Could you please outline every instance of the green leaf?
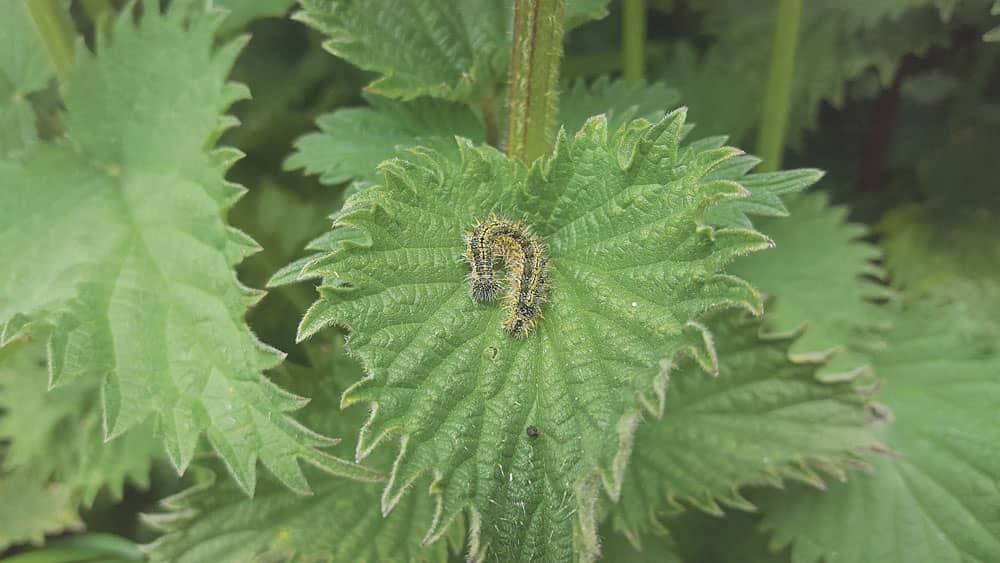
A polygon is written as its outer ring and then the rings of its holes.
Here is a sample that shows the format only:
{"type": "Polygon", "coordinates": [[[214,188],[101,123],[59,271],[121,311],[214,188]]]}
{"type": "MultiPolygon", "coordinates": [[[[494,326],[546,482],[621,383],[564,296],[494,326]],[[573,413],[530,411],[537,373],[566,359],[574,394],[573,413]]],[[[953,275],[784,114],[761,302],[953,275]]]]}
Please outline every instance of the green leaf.
{"type": "Polygon", "coordinates": [[[381,74],[380,78],[367,88],[387,97],[410,99],[420,96],[432,96],[456,101],[479,100],[494,96],[503,82],[510,55],[508,33],[510,28],[511,8],[509,2],[498,0],[302,0],[303,10],[296,17],[326,34],[329,38],[324,45],[330,52],[364,69],[381,74]]]}
{"type": "Polygon", "coordinates": [[[321,275],[312,272],[306,268],[317,258],[315,252],[333,252],[339,250],[344,244],[362,245],[367,244],[367,239],[364,234],[348,227],[342,227],[335,230],[327,232],[309,243],[305,248],[314,252],[283,267],[276,272],[268,282],[268,287],[278,287],[309,279],[321,279],[321,275]]]}
{"type": "Polygon", "coordinates": [[[491,148],[461,142],[461,159],[431,150],[415,150],[410,159],[384,162],[385,184],[363,190],[349,200],[334,226],[364,233],[364,241],[343,242],[305,267],[304,274],[324,276],[320,297],[299,326],[302,339],[331,324],[351,329],[351,349],[371,374],[345,393],[344,404],[371,403],[373,416],[364,427],[358,449],[360,459],[390,437],[399,438],[399,455],[381,501],[389,512],[418,477],[431,473],[440,508],[427,537],[434,541],[465,508],[471,511],[471,551],[476,554],[488,548],[501,559],[566,560],[575,549],[586,560],[597,551],[593,516],[599,474],[606,490],[616,497],[642,404],[659,405],[668,364],[681,352],[693,353],[707,370],[715,369],[710,338],[697,318],[707,310],[731,307],[759,310],[758,295],[743,281],[719,272],[733,257],[767,247],[771,242],[758,232],[742,229],[715,230],[701,223],[706,208],[715,202],[746,195],[736,182],[707,180],[712,171],[741,153],[729,147],[701,150],[680,146],[685,113],[678,109],[656,124],[635,120],[610,137],[604,116],[593,118],[573,137],[560,134],[554,155],[528,170],[491,148]],[[520,219],[547,245],[551,291],[536,332],[518,340],[500,330],[501,307],[473,302],[463,257],[466,231],[493,212],[520,219]],[[526,427],[535,425],[539,435],[533,438],[526,427]]]}
{"type": "Polygon", "coordinates": [[[759,104],[748,104],[747,100],[760,99],[763,91],[767,52],[760,56],[743,53],[735,55],[720,47],[713,48],[701,55],[694,45],[679,41],[670,57],[651,73],[669,84],[677,85],[694,121],[698,124],[699,133],[705,135],[727,135],[734,139],[744,139],[759,117],[759,104]]]}
{"type": "Polygon", "coordinates": [[[76,511],[76,505],[68,488],[60,483],[51,483],[29,468],[19,468],[9,471],[0,469],[0,551],[14,544],[27,542],[42,544],[45,534],[54,534],[72,530],[80,530],[83,526],[76,511]]]}
{"type": "Polygon", "coordinates": [[[608,130],[615,131],[628,122],[640,117],[655,122],[663,116],[666,110],[676,107],[680,99],[679,93],[661,83],[646,84],[619,80],[612,81],[605,77],[601,77],[591,83],[580,80],[576,81],[560,95],[559,110],[559,123],[570,131],[578,131],[591,116],[603,113],[608,116],[608,130]]]}
{"type": "MultiPolygon", "coordinates": [[[[326,34],[329,38],[323,45],[328,51],[380,76],[367,89],[384,96],[409,100],[423,95],[455,101],[492,104],[499,94],[507,77],[511,46],[512,2],[504,0],[302,0],[303,11],[295,17],[326,34]]],[[[567,25],[573,26],[606,14],[607,0],[569,0],[566,7],[567,25]]]]}
{"type": "Polygon", "coordinates": [[[793,561],[809,563],[823,559],[842,563],[931,561],[943,563],[995,561],[1000,549],[1000,519],[996,518],[1000,500],[1000,449],[1000,427],[997,423],[996,407],[1000,399],[1000,356],[994,336],[969,321],[963,312],[943,308],[917,307],[897,314],[889,349],[873,358],[877,373],[888,381],[880,396],[893,420],[882,432],[885,441],[898,455],[874,460],[874,474],[853,474],[846,484],[835,486],[825,493],[797,490],[770,497],[764,504],[766,526],[774,531],[774,544],[792,544],[793,561]]]}
{"type": "Polygon", "coordinates": [[[453,138],[456,134],[482,143],[485,139],[484,126],[465,105],[427,98],[403,102],[373,95],[365,95],[370,107],[341,109],[322,116],[317,121],[320,131],[303,135],[295,142],[295,151],[286,161],[285,168],[291,170],[301,169],[308,174],[317,174],[322,183],[332,185],[354,180],[370,183],[377,182],[377,166],[383,161],[396,156],[401,156],[405,150],[420,145],[431,146],[439,150],[456,150],[453,138]]]}
{"type": "Polygon", "coordinates": [[[253,99],[239,102],[232,108],[240,123],[238,128],[227,130],[222,142],[238,147],[250,155],[239,167],[240,176],[256,180],[258,176],[278,173],[276,163],[287,156],[289,144],[311,126],[318,115],[335,107],[354,102],[366,78],[363,73],[320,49],[313,48],[308,42],[314,33],[295,22],[284,20],[271,20],[254,26],[252,38],[238,58],[229,79],[247,84],[253,94],[253,99]]]}
{"type": "MultiPolygon", "coordinates": [[[[231,480],[216,480],[216,474],[209,470],[203,483],[163,501],[165,512],[146,516],[145,520],[166,534],[147,548],[152,560],[176,563],[273,561],[277,560],[370,561],[446,561],[449,553],[444,542],[429,546],[422,545],[427,522],[434,516],[434,502],[429,495],[409,495],[393,513],[384,517],[379,506],[379,485],[359,483],[310,471],[313,494],[307,497],[296,495],[272,479],[262,478],[254,498],[248,499],[231,480]]],[[[352,382],[363,375],[357,364],[348,360],[339,345],[329,367],[315,369],[286,365],[278,376],[293,390],[314,399],[297,414],[300,420],[328,433],[347,433],[362,425],[366,412],[357,408],[338,414],[341,392],[352,382]]],[[[354,444],[337,445],[336,453],[350,455],[354,444]]],[[[392,458],[381,454],[376,465],[388,469],[392,458]]]]}
{"type": "Polygon", "coordinates": [[[97,487],[106,480],[120,499],[121,481],[131,465],[140,466],[130,477],[145,483],[150,458],[137,461],[149,448],[133,442],[140,450],[133,453],[121,448],[125,438],[117,440],[104,450],[98,412],[87,413],[86,406],[93,406],[94,394],[77,396],[72,391],[56,390],[47,397],[44,349],[38,344],[17,343],[0,350],[0,443],[5,444],[0,450],[0,550],[17,543],[42,543],[45,535],[82,528],[77,508],[81,499],[90,502],[97,487]],[[125,455],[120,464],[108,463],[116,455],[125,455]],[[100,466],[100,470],[92,470],[91,462],[100,466]],[[106,477],[97,473],[106,470],[106,477]]]}
{"type": "Polygon", "coordinates": [[[1000,235],[994,213],[986,209],[948,213],[911,205],[898,208],[886,216],[879,228],[883,235],[887,269],[894,284],[906,292],[911,298],[946,298],[951,301],[966,301],[969,305],[982,304],[983,295],[996,291],[1000,274],[1000,235]]]}
{"type": "Polygon", "coordinates": [[[639,536],[661,529],[657,517],[692,505],[720,517],[724,513],[720,504],[745,510],[755,510],[740,489],[754,485],[780,486],[788,478],[823,487],[820,471],[842,479],[844,467],[858,462],[861,453],[879,445],[871,428],[872,416],[867,407],[867,398],[851,379],[823,383],[816,375],[823,362],[790,358],[788,351],[799,335],[760,335],[761,321],[730,313],[711,322],[719,359],[719,377],[706,379],[690,361],[671,372],[662,418],[639,425],[619,504],[612,509],[612,523],[637,543],[639,536]]]}
{"type": "Polygon", "coordinates": [[[846,222],[847,208],[829,206],[824,192],[816,192],[787,199],[792,214],[789,218],[760,220],[758,225],[772,236],[777,247],[769,252],[736,260],[731,269],[736,274],[749,280],[763,292],[773,298],[767,309],[769,327],[778,332],[789,332],[807,324],[810,329],[790,348],[794,357],[803,358],[836,350],[843,351],[820,371],[826,374],[853,370],[868,362],[866,355],[882,343],[879,333],[887,325],[882,309],[872,301],[890,297],[891,293],[873,280],[885,276],[875,262],[880,256],[878,249],[861,239],[868,233],[863,226],[846,222]]]}
{"type": "MultiPolygon", "coordinates": [[[[453,139],[456,135],[470,139],[477,144],[485,141],[485,128],[481,120],[466,105],[428,98],[420,98],[404,102],[366,93],[367,107],[340,109],[320,117],[317,121],[320,131],[304,135],[295,142],[295,150],[285,163],[285,168],[318,175],[321,182],[330,185],[356,180],[368,185],[378,181],[377,166],[385,160],[405,155],[407,150],[416,146],[427,146],[443,152],[457,150],[453,139]]],[[[664,108],[674,107],[679,99],[676,92],[660,84],[643,85],[601,78],[589,85],[580,80],[561,95],[559,120],[569,131],[577,131],[591,115],[605,113],[609,120],[609,130],[616,130],[625,123],[640,116],[655,121],[663,116],[664,108]]]]}
{"type": "Polygon", "coordinates": [[[100,489],[106,487],[112,499],[120,501],[126,480],[148,488],[151,463],[161,449],[153,438],[150,423],[140,425],[105,443],[99,399],[100,381],[93,378],[83,378],[49,391],[47,387],[46,356],[43,346],[17,343],[4,350],[11,355],[0,364],[0,439],[9,443],[3,461],[4,467],[29,470],[42,484],[51,478],[68,493],[73,504],[91,505],[100,489]]]}
{"type": "Polygon", "coordinates": [[[10,340],[31,320],[52,324],[50,365],[52,384],[66,384],[78,378],[100,378],[106,439],[114,437],[152,417],[169,456],[180,472],[188,466],[203,431],[245,491],[253,492],[258,458],[285,484],[301,492],[309,489],[296,460],[303,458],[333,471],[371,479],[374,474],[318,450],[332,442],[281,415],[302,406],[303,400],[279,389],[265,378],[262,371],[281,361],[281,354],[258,341],[242,320],[246,310],[261,294],[243,286],[234,278],[233,265],[258,248],[247,236],[223,223],[223,214],[244,190],[224,180],[224,173],[240,153],[226,149],[206,150],[231,121],[219,113],[247,91],[224,80],[241,44],[233,43],[212,51],[217,18],[203,16],[185,24],[178,9],[162,17],[151,9],[137,26],[128,11],[117,20],[110,45],[102,45],[96,57],[83,52],[65,94],[67,139],[35,148],[0,164],[0,237],[5,241],[0,251],[0,292],[7,298],[0,305],[1,341],[10,340]]]}
{"type": "Polygon", "coordinates": [[[993,212],[986,208],[950,211],[934,207],[899,206],[884,217],[880,227],[886,256],[886,267],[895,286],[901,289],[913,300],[949,303],[963,308],[967,316],[984,327],[992,326],[996,335],[1000,337],[1000,237],[993,212]]]}
{"type": "Polygon", "coordinates": [[[444,542],[424,547],[421,541],[426,530],[424,522],[434,515],[434,501],[427,495],[410,495],[394,513],[384,517],[379,507],[379,490],[375,484],[356,482],[308,470],[314,493],[305,497],[296,495],[272,479],[262,477],[254,498],[250,499],[231,481],[215,482],[214,474],[196,487],[163,501],[164,507],[172,512],[145,517],[145,521],[167,534],[148,548],[151,560],[173,563],[232,563],[305,560],[358,562],[367,561],[448,561],[447,547],[444,542]]]}
{"type": "Polygon", "coordinates": [[[35,142],[36,134],[33,112],[27,94],[44,89],[52,75],[44,49],[25,10],[23,2],[17,1],[0,2],[0,72],[0,158],[35,142]]]}
{"type": "MultiPolygon", "coordinates": [[[[800,192],[817,182],[823,177],[823,172],[816,169],[797,169],[762,173],[748,174],[750,170],[760,163],[760,159],[751,155],[743,155],[729,161],[726,166],[721,166],[711,174],[714,179],[737,181],[750,192],[747,198],[719,202],[711,208],[706,216],[709,223],[719,227],[751,227],[752,223],[749,216],[768,217],[788,217],[789,212],[781,196],[786,196],[800,192]]],[[[708,137],[697,142],[701,147],[720,146],[725,143],[727,137],[708,137]]]]}

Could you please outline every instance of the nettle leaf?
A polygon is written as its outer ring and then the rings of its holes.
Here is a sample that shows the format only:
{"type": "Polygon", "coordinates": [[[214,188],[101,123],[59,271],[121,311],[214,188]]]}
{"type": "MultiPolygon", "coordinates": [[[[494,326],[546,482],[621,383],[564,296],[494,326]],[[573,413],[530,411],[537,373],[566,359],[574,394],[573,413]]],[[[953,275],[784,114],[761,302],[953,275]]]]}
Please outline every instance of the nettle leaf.
{"type": "Polygon", "coordinates": [[[659,405],[669,365],[682,351],[695,355],[704,369],[715,370],[708,330],[695,320],[708,310],[734,306],[759,311],[759,298],[746,282],[720,272],[733,257],[770,246],[767,237],[748,229],[715,230],[700,223],[706,208],[715,202],[747,195],[737,182],[708,180],[711,171],[742,153],[730,147],[702,150],[681,146],[685,113],[679,109],[655,124],[638,119],[610,136],[604,115],[593,118],[573,137],[560,133],[554,155],[528,169],[492,149],[461,141],[459,160],[429,149],[414,150],[410,158],[383,163],[384,184],[363,190],[348,201],[334,225],[364,237],[341,243],[306,266],[303,274],[324,276],[321,297],[302,320],[300,339],[333,324],[351,329],[351,350],[372,374],[347,391],[342,404],[371,403],[372,415],[362,432],[357,454],[362,459],[389,436],[399,436],[399,454],[381,503],[390,512],[417,478],[432,473],[439,506],[427,538],[434,541],[465,508],[471,511],[472,553],[489,548],[502,560],[566,560],[575,549],[585,560],[597,551],[593,523],[597,473],[610,495],[616,498],[642,404],[659,405]],[[547,245],[551,289],[535,332],[517,340],[500,329],[502,307],[472,301],[464,256],[466,231],[493,212],[520,220],[547,245]]]}
{"type": "Polygon", "coordinates": [[[421,96],[430,96],[460,101],[489,98],[504,81],[510,50],[507,35],[511,25],[511,4],[503,0],[302,0],[303,10],[296,17],[325,33],[329,38],[324,45],[330,52],[364,69],[378,73],[382,76],[367,88],[388,97],[409,99],[421,96]]]}
{"type": "Polygon", "coordinates": [[[261,296],[235,279],[233,265],[258,248],[246,235],[225,225],[222,215],[244,190],[224,180],[224,172],[240,154],[233,150],[205,150],[231,122],[219,113],[247,91],[224,80],[241,44],[212,49],[217,18],[199,17],[186,25],[178,9],[163,17],[150,10],[139,25],[132,24],[132,13],[125,12],[114,27],[112,44],[102,45],[96,57],[82,52],[71,82],[65,86],[66,139],[34,148],[0,164],[0,237],[5,241],[0,253],[0,278],[2,341],[16,336],[31,321],[43,321],[54,326],[50,344],[51,379],[54,386],[82,378],[100,378],[105,437],[112,438],[152,417],[172,463],[182,472],[188,465],[203,431],[245,491],[253,492],[258,458],[285,484],[300,491],[309,489],[297,463],[299,457],[337,472],[372,479],[374,474],[318,450],[332,442],[281,414],[299,408],[305,400],[285,392],[267,380],[261,372],[281,361],[281,354],[258,341],[242,320],[247,308],[261,296]]]}
{"type": "MultiPolygon", "coordinates": [[[[3,445],[0,449],[0,551],[15,543],[43,543],[45,534],[82,528],[77,509],[79,500],[72,485],[50,479],[52,471],[49,455],[61,455],[58,442],[63,436],[50,434],[44,437],[52,441],[51,445],[42,439],[29,444],[37,448],[28,448],[19,440],[19,436],[29,438],[46,433],[64,417],[73,418],[62,409],[66,402],[60,402],[41,410],[37,400],[23,410],[9,410],[19,406],[18,399],[25,396],[32,400],[45,392],[45,373],[44,352],[20,343],[0,350],[0,441],[3,445]],[[25,424],[28,414],[35,419],[37,426],[25,424]]],[[[81,436],[75,433],[71,423],[60,430],[71,436],[65,443],[71,445],[81,436]]],[[[69,466],[64,468],[73,473],[77,468],[69,466]]]]}
{"type": "MultiPolygon", "coordinates": [[[[318,175],[320,182],[330,185],[356,180],[366,185],[378,182],[377,167],[382,161],[405,154],[407,149],[417,146],[427,146],[439,151],[457,153],[454,135],[467,138],[478,144],[486,141],[485,124],[467,105],[428,98],[400,101],[365,93],[369,107],[340,109],[320,117],[316,122],[321,131],[305,134],[295,142],[295,152],[285,161],[285,168],[318,175]]],[[[593,115],[604,112],[609,118],[609,130],[616,130],[625,123],[637,117],[657,120],[663,116],[665,107],[675,106],[678,100],[677,92],[659,84],[645,85],[602,78],[589,85],[580,80],[560,95],[559,122],[571,131],[576,131],[593,115]]]]}
{"type": "Polygon", "coordinates": [[[46,57],[46,53],[28,16],[23,2],[2,2],[0,6],[0,33],[0,159],[13,151],[29,145],[36,140],[35,120],[31,105],[27,98],[28,94],[45,88],[52,75],[46,57]]]}
{"type": "Polygon", "coordinates": [[[766,526],[773,531],[775,545],[791,544],[794,562],[810,563],[821,559],[846,563],[930,561],[945,563],[994,561],[1000,550],[1000,485],[996,476],[1000,475],[1000,427],[997,423],[996,406],[1000,400],[1000,354],[993,334],[970,322],[962,311],[922,306],[898,313],[888,349],[873,358],[877,373],[888,381],[880,396],[894,420],[881,432],[885,441],[899,455],[873,459],[874,473],[852,475],[846,484],[835,486],[825,493],[801,490],[770,496],[763,504],[766,526]]]}
{"type": "Polygon", "coordinates": [[[167,535],[147,547],[151,560],[173,563],[232,563],[304,560],[315,561],[448,561],[448,550],[445,541],[425,548],[421,541],[426,531],[425,521],[434,515],[434,502],[428,495],[410,495],[393,514],[384,517],[378,507],[380,491],[374,484],[354,482],[310,469],[309,474],[314,494],[304,497],[290,492],[286,487],[270,478],[262,477],[254,498],[250,499],[231,481],[215,481],[214,474],[198,486],[163,501],[170,513],[147,516],[145,521],[167,535]]]}
{"type": "Polygon", "coordinates": [[[340,109],[320,117],[317,121],[320,131],[304,135],[295,142],[295,152],[285,161],[285,168],[291,170],[301,169],[308,174],[317,174],[321,183],[332,185],[358,179],[366,184],[378,181],[377,167],[381,162],[400,154],[406,149],[422,145],[455,152],[456,146],[453,139],[456,134],[482,143],[485,139],[484,125],[466,105],[428,98],[402,102],[370,94],[364,96],[370,107],[340,109]]]}
{"type": "Polygon", "coordinates": [[[1000,310],[989,305],[1000,305],[1000,300],[991,300],[989,295],[1000,296],[1000,289],[998,265],[1000,261],[1000,235],[994,213],[987,209],[952,211],[939,210],[912,205],[899,207],[887,215],[882,222],[880,230],[884,237],[886,265],[894,284],[914,298],[944,298],[950,301],[964,301],[971,305],[986,306],[1000,313],[1000,310]]]}
{"type": "Polygon", "coordinates": [[[942,209],[937,206],[899,206],[887,214],[880,226],[886,257],[886,266],[893,285],[904,291],[909,298],[934,303],[946,303],[962,308],[964,315],[985,328],[991,327],[996,337],[1000,337],[1000,271],[1000,235],[993,212],[986,208],[966,209],[942,209]]]}
{"type": "Polygon", "coordinates": [[[677,90],[669,88],[661,83],[646,84],[641,82],[617,80],[612,81],[606,77],[601,77],[590,83],[578,79],[560,94],[558,122],[569,131],[578,131],[591,116],[603,113],[608,117],[608,130],[616,131],[623,125],[637,118],[644,118],[651,121],[658,121],[665,113],[664,108],[675,108],[681,99],[677,90]]]}
{"type": "MultiPolygon", "coordinates": [[[[759,173],[748,173],[762,161],[753,155],[742,155],[732,159],[712,172],[711,177],[715,179],[737,181],[750,192],[748,197],[720,202],[709,209],[705,219],[711,224],[720,227],[752,227],[750,216],[765,217],[788,217],[790,213],[781,197],[798,193],[819,181],[825,175],[821,170],[808,168],[759,173]]],[[[728,140],[724,135],[697,140],[697,145],[706,148],[721,146],[728,140]]]]}
{"type": "Polygon", "coordinates": [[[9,443],[2,462],[5,467],[30,470],[40,482],[55,481],[67,493],[73,504],[91,505],[99,491],[106,487],[112,499],[121,500],[124,485],[127,480],[144,488],[149,484],[148,476],[153,459],[163,450],[153,438],[150,423],[140,425],[106,443],[99,404],[100,380],[93,378],[83,378],[49,391],[47,387],[46,354],[43,346],[17,343],[4,349],[11,355],[0,363],[0,439],[9,443]]]}
{"type": "Polygon", "coordinates": [[[759,220],[758,224],[773,237],[777,247],[772,251],[739,259],[733,264],[731,271],[749,280],[764,293],[772,297],[767,312],[770,326],[777,332],[793,331],[807,323],[808,331],[790,347],[792,354],[799,358],[835,350],[843,352],[820,370],[826,374],[853,370],[867,363],[866,354],[883,344],[878,333],[887,328],[883,310],[873,301],[891,298],[891,292],[874,281],[885,276],[875,261],[880,258],[879,249],[861,239],[868,233],[863,226],[846,222],[847,208],[829,206],[827,196],[821,191],[787,199],[792,214],[788,218],[759,220]]]}
{"type": "MultiPolygon", "coordinates": [[[[304,135],[295,142],[295,151],[285,162],[285,168],[319,175],[319,181],[330,186],[354,180],[353,191],[378,181],[378,164],[391,158],[405,156],[410,148],[422,145],[458,157],[458,146],[454,141],[455,135],[467,138],[478,144],[485,141],[485,126],[467,105],[425,98],[403,102],[368,94],[364,96],[372,107],[341,109],[320,117],[317,121],[321,131],[304,135]]],[[[559,122],[570,131],[577,131],[590,116],[603,112],[609,119],[609,130],[616,130],[625,123],[637,117],[658,121],[664,114],[663,107],[674,105],[677,100],[676,92],[659,84],[645,85],[601,78],[588,85],[581,80],[561,94],[559,122]]],[[[751,226],[740,210],[757,213],[768,207],[784,208],[777,196],[768,192],[782,193],[804,188],[820,176],[819,171],[801,170],[749,175],[745,174],[760,161],[754,157],[745,155],[729,161],[712,174],[722,179],[742,181],[752,192],[748,198],[720,202],[709,211],[713,217],[724,216],[726,220],[711,224],[723,226],[751,226]]],[[[307,256],[280,269],[267,284],[272,288],[316,277],[303,273],[303,267],[315,258],[307,256]]],[[[331,251],[336,249],[342,240],[359,236],[354,231],[342,228],[324,234],[305,248],[315,251],[331,251]]],[[[716,137],[712,148],[722,147],[725,137],[716,137]]]]}
{"type": "MultiPolygon", "coordinates": [[[[448,561],[448,548],[444,541],[425,547],[422,540],[435,509],[432,497],[425,495],[409,495],[392,514],[384,517],[379,507],[380,488],[377,484],[360,483],[312,471],[308,475],[314,494],[306,497],[295,494],[273,479],[262,477],[254,499],[247,498],[231,480],[216,480],[214,471],[208,470],[199,485],[163,501],[166,512],[145,516],[145,521],[166,534],[145,548],[151,560],[175,563],[275,561],[448,561]]],[[[286,365],[279,379],[295,391],[312,397],[312,402],[296,414],[300,420],[331,434],[346,433],[361,426],[365,413],[362,408],[330,415],[339,409],[340,395],[347,385],[363,375],[357,364],[345,358],[339,347],[331,368],[322,371],[286,365]]],[[[391,455],[375,455],[376,466],[388,469],[391,465],[391,455]]],[[[334,453],[349,455],[353,442],[335,446],[334,453]]]]}
{"type": "Polygon", "coordinates": [[[30,468],[22,467],[11,470],[0,469],[0,550],[15,544],[29,542],[36,544],[43,544],[46,534],[54,534],[83,528],[70,491],[65,485],[44,478],[30,468]]]}
{"type": "MultiPolygon", "coordinates": [[[[450,100],[492,103],[506,80],[510,54],[513,2],[507,0],[302,0],[303,11],[295,17],[327,34],[328,39],[324,45],[330,52],[364,69],[378,73],[380,77],[368,87],[373,92],[389,97],[407,99],[429,96],[450,100]]],[[[567,25],[573,26],[606,14],[607,0],[568,0],[566,8],[567,25]]]]}
{"type": "Polygon", "coordinates": [[[738,57],[718,47],[711,48],[703,54],[694,45],[679,41],[669,58],[654,69],[651,73],[671,84],[679,85],[685,104],[689,106],[692,119],[696,121],[699,133],[711,135],[730,135],[735,139],[745,139],[758,118],[759,109],[745,102],[749,99],[760,99],[764,90],[764,71],[766,58],[750,61],[745,60],[755,55],[740,53],[738,57]]]}
{"type": "Polygon", "coordinates": [[[843,467],[857,464],[862,452],[880,446],[871,427],[873,417],[867,406],[867,397],[850,378],[823,383],[817,373],[823,361],[791,358],[788,351],[799,335],[761,335],[762,321],[728,313],[711,322],[720,364],[718,378],[704,378],[692,361],[683,364],[671,374],[661,420],[648,421],[638,428],[619,503],[612,510],[612,523],[638,545],[640,536],[653,531],[663,531],[656,518],[691,505],[718,516],[724,514],[720,504],[744,510],[755,510],[754,505],[742,495],[741,488],[757,485],[781,486],[787,478],[823,487],[820,471],[844,479],[843,467]]]}

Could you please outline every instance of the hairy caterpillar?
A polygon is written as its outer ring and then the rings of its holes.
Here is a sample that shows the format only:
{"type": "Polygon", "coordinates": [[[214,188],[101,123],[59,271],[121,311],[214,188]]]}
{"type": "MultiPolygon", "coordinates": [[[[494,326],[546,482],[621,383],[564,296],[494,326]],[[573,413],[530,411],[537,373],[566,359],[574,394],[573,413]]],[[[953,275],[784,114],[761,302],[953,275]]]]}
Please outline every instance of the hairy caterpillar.
{"type": "Polygon", "coordinates": [[[494,271],[494,264],[498,259],[504,263],[507,275],[507,290],[502,302],[507,314],[501,324],[503,330],[516,337],[524,337],[531,333],[537,320],[541,318],[540,306],[544,301],[547,287],[546,272],[547,261],[542,243],[519,223],[513,223],[492,215],[488,220],[477,223],[466,236],[466,246],[465,258],[470,267],[471,295],[473,300],[481,303],[494,301],[500,292],[501,284],[494,271]]]}

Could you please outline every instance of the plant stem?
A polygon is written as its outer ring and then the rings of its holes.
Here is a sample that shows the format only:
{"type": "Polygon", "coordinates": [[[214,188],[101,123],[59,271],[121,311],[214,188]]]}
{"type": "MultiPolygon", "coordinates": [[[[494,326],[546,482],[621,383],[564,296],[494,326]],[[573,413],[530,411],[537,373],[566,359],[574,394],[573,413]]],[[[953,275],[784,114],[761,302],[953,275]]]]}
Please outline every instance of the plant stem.
{"type": "Polygon", "coordinates": [[[114,8],[109,0],[82,0],[82,6],[94,26],[96,36],[102,37],[105,33],[109,22],[114,12],[114,8]]]}
{"type": "Polygon", "coordinates": [[[624,0],[623,7],[622,47],[623,67],[623,76],[625,80],[636,82],[644,80],[645,76],[645,49],[647,29],[646,14],[646,0],[624,0]]]}
{"type": "Polygon", "coordinates": [[[801,0],[779,0],[776,12],[776,19],[763,108],[757,143],[757,153],[763,160],[761,170],[775,170],[781,166],[781,162],[790,108],[795,59],[799,33],[801,10],[801,0]]]}
{"type": "Polygon", "coordinates": [[[565,0],[515,0],[514,29],[508,97],[509,121],[507,154],[512,158],[518,158],[529,164],[550,150],[551,137],[557,114],[559,67],[562,58],[563,22],[565,10],[565,0]]]}
{"type": "Polygon", "coordinates": [[[60,82],[65,83],[74,64],[74,47],[76,35],[73,23],[67,11],[63,10],[61,3],[57,0],[23,0],[24,5],[32,21],[34,26],[46,49],[51,64],[60,82]]]}

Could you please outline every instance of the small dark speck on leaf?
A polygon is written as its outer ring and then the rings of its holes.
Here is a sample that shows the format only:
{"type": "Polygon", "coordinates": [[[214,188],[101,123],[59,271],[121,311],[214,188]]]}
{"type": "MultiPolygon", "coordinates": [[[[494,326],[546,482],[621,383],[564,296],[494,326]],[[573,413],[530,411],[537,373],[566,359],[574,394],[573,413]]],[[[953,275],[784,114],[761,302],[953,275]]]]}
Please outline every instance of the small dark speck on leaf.
{"type": "Polygon", "coordinates": [[[538,437],[540,433],[537,427],[533,425],[526,426],[526,433],[528,437],[534,439],[538,437]]]}

